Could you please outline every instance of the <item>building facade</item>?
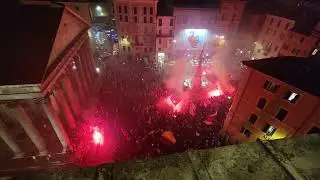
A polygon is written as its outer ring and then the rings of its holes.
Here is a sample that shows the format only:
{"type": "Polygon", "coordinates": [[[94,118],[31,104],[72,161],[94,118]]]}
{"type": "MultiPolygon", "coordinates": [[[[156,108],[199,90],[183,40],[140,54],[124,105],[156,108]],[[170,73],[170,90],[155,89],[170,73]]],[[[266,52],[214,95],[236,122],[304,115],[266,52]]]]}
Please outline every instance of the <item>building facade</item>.
{"type": "Polygon", "coordinates": [[[120,54],[123,58],[143,60],[147,62],[152,62],[155,60],[156,32],[157,0],[136,0],[132,1],[120,0],[114,0],[114,9],[116,22],[119,38],[119,50],[120,54]]]}
{"type": "Polygon", "coordinates": [[[156,44],[157,60],[159,64],[163,64],[165,62],[169,60],[172,60],[172,47],[174,42],[173,41],[173,34],[174,28],[173,24],[174,20],[172,16],[157,16],[156,33],[156,44]]]}
{"type": "Polygon", "coordinates": [[[313,19],[311,17],[310,19],[306,18],[304,23],[300,22],[304,20],[296,20],[293,17],[289,18],[268,14],[262,29],[256,42],[253,55],[253,59],[259,59],[272,57],[283,56],[287,56],[308,57],[313,51],[319,40],[319,23],[315,24],[313,19]]]}
{"type": "Polygon", "coordinates": [[[261,59],[271,57],[277,57],[284,43],[289,32],[289,30],[293,28],[295,24],[295,21],[287,18],[282,17],[269,14],[268,14],[266,18],[262,29],[260,33],[259,34],[258,38],[255,42],[255,46],[253,55],[254,59],[261,59]]]}
{"type": "Polygon", "coordinates": [[[11,168],[17,169],[39,164],[44,167],[49,164],[66,161],[66,153],[72,149],[72,136],[82,119],[82,112],[88,107],[90,98],[96,91],[96,80],[97,75],[87,31],[90,26],[87,22],[70,9],[60,4],[49,4],[26,4],[21,6],[20,23],[19,29],[13,32],[20,39],[15,39],[21,46],[17,51],[18,56],[7,55],[12,59],[5,67],[1,66],[0,93],[0,157],[2,164],[0,168],[1,172],[11,168]],[[17,63],[24,68],[16,67],[17,63]],[[37,25],[42,22],[42,26],[37,25]],[[21,42],[22,38],[26,42],[21,42]]]}
{"type": "Polygon", "coordinates": [[[174,54],[177,54],[179,56],[185,54],[190,54],[190,56],[198,56],[201,52],[202,48],[210,56],[220,49],[218,47],[224,46],[228,39],[232,39],[238,30],[239,24],[241,20],[245,3],[242,1],[222,1],[217,5],[206,5],[206,6],[197,8],[181,7],[178,6],[173,8],[174,26],[174,42],[173,48],[174,54]]]}
{"type": "Polygon", "coordinates": [[[276,139],[299,135],[303,135],[320,131],[320,97],[320,89],[319,85],[314,85],[317,81],[318,71],[315,69],[319,68],[320,64],[315,58],[280,57],[251,61],[245,61],[244,64],[247,68],[240,81],[238,89],[226,119],[224,123],[223,132],[229,135],[233,142],[252,142],[258,139],[266,140],[271,139],[276,139]]]}

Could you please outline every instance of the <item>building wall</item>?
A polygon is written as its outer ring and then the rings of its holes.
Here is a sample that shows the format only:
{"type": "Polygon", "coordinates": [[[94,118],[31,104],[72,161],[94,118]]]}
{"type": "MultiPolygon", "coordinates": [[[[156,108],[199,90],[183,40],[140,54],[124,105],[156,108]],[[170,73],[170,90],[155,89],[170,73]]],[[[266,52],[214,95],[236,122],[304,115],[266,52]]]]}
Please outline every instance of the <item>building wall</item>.
{"type": "Polygon", "coordinates": [[[153,0],[135,1],[130,1],[130,2],[122,0],[114,0],[114,8],[116,21],[119,37],[119,50],[121,55],[142,58],[148,58],[148,61],[153,61],[155,58],[156,22],[157,6],[156,8],[157,1],[153,0]],[[137,11],[135,12],[135,7],[137,11]]]}
{"type": "Polygon", "coordinates": [[[285,40],[289,30],[294,26],[295,21],[282,17],[272,15],[268,14],[262,29],[260,33],[256,42],[253,57],[254,55],[255,59],[259,59],[278,56],[278,54],[285,40]]]}
{"type": "Polygon", "coordinates": [[[280,56],[293,56],[306,57],[310,55],[315,47],[318,40],[314,37],[313,36],[309,36],[299,33],[291,31],[290,31],[287,36],[279,53],[280,56]]]}
{"type": "Polygon", "coordinates": [[[229,112],[223,130],[231,136],[232,140],[241,142],[252,141],[256,141],[257,138],[264,139],[277,139],[295,135],[299,135],[306,134],[310,129],[312,127],[319,123],[319,118],[318,110],[320,101],[318,97],[313,96],[303,91],[285,83],[254,70],[250,68],[248,68],[245,73],[242,80],[229,112]],[[295,93],[299,94],[300,96],[296,102],[292,103],[283,98],[288,90],[295,93]],[[267,80],[275,85],[279,85],[278,90],[274,93],[264,89],[264,84],[267,80]],[[283,120],[279,120],[276,118],[277,114],[280,110],[280,108],[287,110],[287,115],[283,120]],[[275,132],[269,136],[263,130],[267,124],[276,128],[275,132]],[[260,98],[264,98],[267,100],[264,108],[260,110],[257,106],[260,98]],[[253,113],[257,116],[257,120],[253,123],[249,122],[250,117],[253,113]],[[245,129],[250,132],[251,136],[246,136],[243,132],[245,129]]]}
{"type": "Polygon", "coordinates": [[[233,36],[238,30],[239,25],[241,21],[245,5],[245,3],[246,2],[242,1],[222,0],[221,3],[220,7],[221,17],[221,22],[224,26],[224,32],[226,36],[233,36]]]}
{"type": "Polygon", "coordinates": [[[173,27],[174,20],[172,16],[158,16],[157,18],[156,27],[157,25],[156,34],[156,45],[157,59],[159,62],[159,58],[162,58],[163,54],[157,54],[160,53],[164,53],[164,57],[163,61],[167,61],[172,59],[172,51],[174,40],[173,42],[174,25],[173,27]]]}

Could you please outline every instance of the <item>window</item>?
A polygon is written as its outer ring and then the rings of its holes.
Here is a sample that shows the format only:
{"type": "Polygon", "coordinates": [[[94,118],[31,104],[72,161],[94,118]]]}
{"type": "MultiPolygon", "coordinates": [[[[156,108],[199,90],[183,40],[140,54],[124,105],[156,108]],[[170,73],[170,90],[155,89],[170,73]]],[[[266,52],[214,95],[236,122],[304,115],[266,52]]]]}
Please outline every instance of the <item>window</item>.
{"type": "Polygon", "coordinates": [[[118,12],[121,13],[122,13],[122,9],[120,5],[118,8],[118,12]]]}
{"type": "Polygon", "coordinates": [[[288,44],[284,44],[283,47],[284,50],[288,50],[289,47],[288,44]]]}
{"type": "Polygon", "coordinates": [[[320,128],[316,127],[312,127],[307,133],[308,134],[320,133],[320,128]]]}
{"type": "Polygon", "coordinates": [[[257,106],[259,109],[263,109],[264,108],[267,101],[265,98],[260,98],[257,104],[257,106]]]}
{"type": "Polygon", "coordinates": [[[131,52],[131,47],[128,47],[128,52],[131,52]]]}
{"type": "Polygon", "coordinates": [[[275,53],[278,49],[278,46],[275,46],[274,51],[275,53]]]}
{"type": "Polygon", "coordinates": [[[304,41],[304,37],[301,37],[300,42],[301,43],[305,42],[304,41]]]}
{"type": "Polygon", "coordinates": [[[153,23],[153,17],[150,17],[150,23],[153,23]]]}
{"type": "Polygon", "coordinates": [[[121,14],[119,19],[120,19],[121,22],[122,20],[122,16],[121,14]]]}
{"type": "Polygon", "coordinates": [[[278,113],[277,112],[276,118],[281,121],[284,120],[287,115],[288,111],[282,108],[281,108],[278,113]]]}
{"type": "Polygon", "coordinates": [[[281,23],[281,20],[279,20],[277,26],[277,28],[279,28],[281,23]]]}
{"type": "Polygon", "coordinates": [[[299,99],[299,94],[296,93],[289,90],[290,91],[287,91],[284,97],[284,99],[288,100],[289,102],[294,103],[299,99]]]}
{"type": "Polygon", "coordinates": [[[149,51],[150,52],[152,52],[152,48],[150,46],[149,51]]]}
{"type": "Polygon", "coordinates": [[[158,25],[161,26],[162,26],[162,20],[163,19],[159,18],[158,25]]]}
{"type": "Polygon", "coordinates": [[[170,19],[170,26],[173,26],[173,19],[170,19]]]}
{"type": "Polygon", "coordinates": [[[124,45],[123,48],[124,53],[126,49],[124,45]]]}
{"type": "Polygon", "coordinates": [[[289,23],[287,23],[285,29],[286,30],[288,30],[289,26],[289,23]]]}
{"type": "Polygon", "coordinates": [[[273,36],[277,35],[276,34],[276,30],[273,31],[273,36]]]}
{"type": "Polygon", "coordinates": [[[264,84],[264,89],[265,89],[273,93],[275,93],[278,89],[280,86],[272,83],[273,82],[271,82],[267,80],[266,80],[264,84]]]}
{"type": "Polygon", "coordinates": [[[135,16],[137,13],[137,7],[133,7],[135,8],[133,9],[134,11],[135,16]]]}
{"type": "Polygon", "coordinates": [[[128,11],[127,6],[124,6],[124,13],[128,13],[128,11]]]}
{"type": "Polygon", "coordinates": [[[163,49],[159,48],[158,47],[158,51],[161,51],[163,49]]]}
{"type": "Polygon", "coordinates": [[[159,30],[159,35],[163,34],[162,33],[162,30],[159,30]]]}
{"type": "Polygon", "coordinates": [[[276,130],[276,128],[268,124],[266,124],[263,129],[262,131],[265,133],[267,134],[265,135],[272,136],[276,130]]]}
{"type": "Polygon", "coordinates": [[[273,22],[273,18],[271,18],[270,23],[271,26],[273,22]]]}
{"type": "Polygon", "coordinates": [[[128,16],[125,16],[125,22],[128,22],[128,16]]]}
{"type": "Polygon", "coordinates": [[[134,22],[137,23],[137,16],[134,16],[134,22]]]}
{"type": "Polygon", "coordinates": [[[145,6],[143,9],[143,14],[146,15],[147,9],[145,6]]]}
{"type": "Polygon", "coordinates": [[[163,43],[162,42],[160,38],[159,40],[159,44],[163,43]]]}
{"type": "Polygon", "coordinates": [[[257,118],[258,118],[256,114],[251,114],[251,115],[248,121],[252,124],[254,124],[256,122],[257,118]]]}
{"type": "Polygon", "coordinates": [[[144,48],[144,52],[147,52],[147,48],[144,48]]]}
{"type": "Polygon", "coordinates": [[[144,23],[147,23],[147,17],[144,17],[144,23]]]}
{"type": "Polygon", "coordinates": [[[153,7],[151,7],[150,10],[150,15],[154,14],[153,13],[153,7]]]}
{"type": "Polygon", "coordinates": [[[279,37],[281,41],[282,40],[283,40],[285,36],[283,32],[281,32],[279,37]]]}
{"type": "Polygon", "coordinates": [[[251,136],[251,132],[247,129],[246,128],[242,128],[240,132],[244,134],[246,137],[250,137],[251,136]]]}

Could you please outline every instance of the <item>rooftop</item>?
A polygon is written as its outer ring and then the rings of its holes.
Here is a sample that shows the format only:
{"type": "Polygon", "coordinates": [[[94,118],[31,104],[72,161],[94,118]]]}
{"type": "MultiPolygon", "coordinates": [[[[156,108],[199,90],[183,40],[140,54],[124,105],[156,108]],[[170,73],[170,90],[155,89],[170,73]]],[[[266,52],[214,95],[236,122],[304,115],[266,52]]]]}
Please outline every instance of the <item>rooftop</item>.
{"type": "Polygon", "coordinates": [[[320,137],[318,133],[306,136],[289,138],[278,140],[241,144],[216,148],[214,149],[192,150],[187,152],[157,157],[150,159],[139,160],[128,162],[122,162],[114,164],[108,164],[95,167],[71,168],[66,169],[56,168],[53,172],[47,173],[29,173],[29,175],[23,174],[15,174],[22,179],[31,179],[35,180],[42,179],[85,179],[89,180],[100,179],[142,179],[151,180],[155,179],[160,180],[194,180],[198,179],[209,180],[215,179],[219,180],[228,179],[302,179],[320,179],[320,168],[319,164],[320,158],[319,154],[320,142],[320,137]]]}
{"type": "Polygon", "coordinates": [[[7,17],[10,24],[6,24],[6,28],[2,28],[6,31],[2,35],[4,39],[2,49],[2,57],[0,61],[0,85],[31,84],[37,84],[41,82],[46,69],[50,54],[60,22],[63,13],[64,7],[63,5],[53,4],[47,4],[35,4],[21,5],[7,17]]]}
{"type": "Polygon", "coordinates": [[[319,57],[312,56],[308,58],[296,57],[277,57],[257,60],[245,61],[244,60],[243,64],[256,70],[262,73],[284,82],[302,90],[316,96],[320,96],[320,78],[319,80],[320,74],[320,62],[319,57]]]}

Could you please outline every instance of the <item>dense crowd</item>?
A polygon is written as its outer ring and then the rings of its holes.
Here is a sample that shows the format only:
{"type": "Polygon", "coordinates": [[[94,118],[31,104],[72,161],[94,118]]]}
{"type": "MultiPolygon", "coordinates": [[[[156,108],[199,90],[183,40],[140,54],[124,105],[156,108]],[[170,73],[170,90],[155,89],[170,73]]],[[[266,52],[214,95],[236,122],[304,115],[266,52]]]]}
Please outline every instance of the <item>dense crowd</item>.
{"type": "Polygon", "coordinates": [[[160,109],[157,105],[160,99],[168,95],[170,92],[165,86],[163,82],[163,74],[153,66],[141,61],[121,61],[116,58],[110,58],[106,67],[106,76],[101,93],[96,115],[106,119],[111,126],[113,126],[117,137],[116,150],[113,157],[115,161],[120,161],[138,158],[143,158],[177,152],[182,152],[188,149],[197,149],[214,147],[223,145],[224,142],[219,135],[230,101],[224,96],[217,97],[206,100],[205,104],[202,99],[191,102],[195,105],[195,114],[191,114],[187,111],[175,113],[170,108],[160,109]],[[164,131],[171,131],[176,141],[175,143],[165,142],[161,140],[161,136],[164,131]],[[208,124],[204,123],[209,117],[215,115],[211,118],[212,124],[208,124]]]}

